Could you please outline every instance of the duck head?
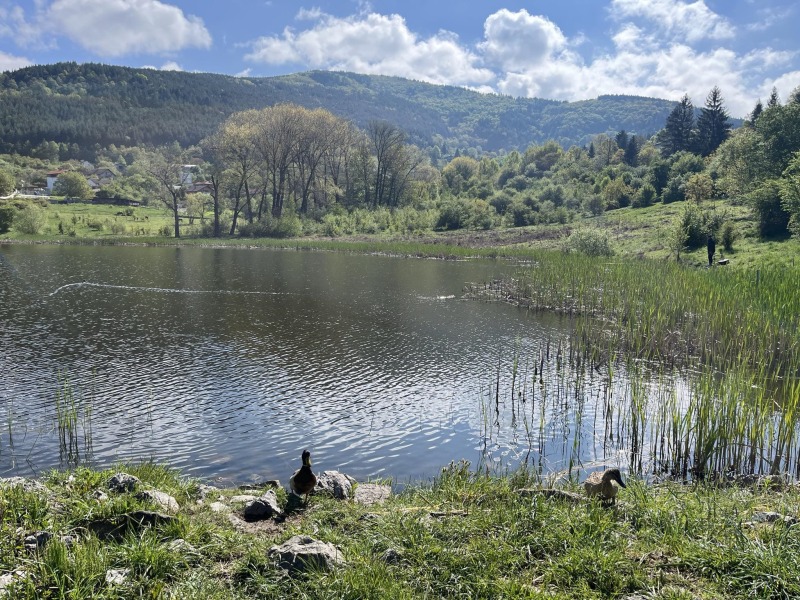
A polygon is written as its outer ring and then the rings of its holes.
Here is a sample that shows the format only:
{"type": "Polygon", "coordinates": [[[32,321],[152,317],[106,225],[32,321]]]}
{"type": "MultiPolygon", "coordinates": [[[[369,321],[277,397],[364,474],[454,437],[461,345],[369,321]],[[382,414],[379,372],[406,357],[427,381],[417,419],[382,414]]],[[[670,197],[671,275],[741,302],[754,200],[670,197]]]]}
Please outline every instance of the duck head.
{"type": "Polygon", "coordinates": [[[311,466],[311,462],[310,457],[311,456],[310,452],[307,449],[302,452],[302,462],[303,466],[307,466],[309,467],[311,466]]]}
{"type": "Polygon", "coordinates": [[[623,488],[627,488],[621,477],[620,469],[616,468],[606,470],[603,474],[602,479],[603,482],[607,482],[614,481],[619,484],[623,488]]]}

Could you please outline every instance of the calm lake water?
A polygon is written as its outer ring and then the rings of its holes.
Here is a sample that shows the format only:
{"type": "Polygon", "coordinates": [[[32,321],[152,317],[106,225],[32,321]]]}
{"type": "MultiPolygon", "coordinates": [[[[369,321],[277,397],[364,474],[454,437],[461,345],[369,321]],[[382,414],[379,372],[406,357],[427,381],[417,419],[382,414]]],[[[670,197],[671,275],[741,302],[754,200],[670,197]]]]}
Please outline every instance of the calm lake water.
{"type": "MultiPolygon", "coordinates": [[[[464,285],[514,273],[517,268],[502,262],[453,262],[319,252],[228,249],[0,245],[0,475],[30,475],[80,462],[101,466],[153,458],[199,477],[237,482],[278,478],[286,482],[304,448],[310,448],[316,469],[339,469],[361,480],[387,475],[399,482],[429,478],[452,459],[507,466],[524,460],[549,471],[562,469],[577,456],[584,465],[601,462],[617,464],[614,452],[597,434],[598,410],[582,410],[579,421],[567,405],[537,403],[536,390],[548,386],[574,395],[572,375],[562,367],[544,377],[534,371],[544,353],[556,354],[559,341],[568,335],[569,322],[552,315],[534,315],[510,305],[463,299],[464,285]],[[58,429],[65,416],[64,399],[77,417],[71,428],[58,429]]],[[[579,375],[581,401],[594,405],[611,392],[601,375],[579,375]]],[[[615,385],[625,386],[624,378],[615,373],[615,385]]]]}

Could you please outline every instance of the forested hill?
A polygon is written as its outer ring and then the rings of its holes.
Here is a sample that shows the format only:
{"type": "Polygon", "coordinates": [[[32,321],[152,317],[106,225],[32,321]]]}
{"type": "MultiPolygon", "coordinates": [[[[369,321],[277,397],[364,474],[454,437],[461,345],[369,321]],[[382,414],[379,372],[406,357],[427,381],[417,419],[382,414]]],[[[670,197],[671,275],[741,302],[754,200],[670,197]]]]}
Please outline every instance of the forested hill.
{"type": "Polygon", "coordinates": [[[309,108],[322,107],[363,127],[371,120],[387,120],[408,132],[411,141],[427,148],[438,144],[444,152],[472,148],[490,151],[521,149],[553,138],[564,146],[587,143],[594,134],[624,131],[648,136],[661,128],[675,103],[667,100],[627,96],[604,96],[597,99],[571,103],[537,99],[519,99],[498,95],[488,95],[456,87],[435,85],[393,77],[319,71],[267,78],[241,78],[215,74],[152,70],[94,64],[59,63],[51,65],[35,66],[0,74],[0,152],[26,152],[44,141],[78,145],[81,150],[110,144],[123,145],[162,144],[177,141],[184,145],[197,143],[233,112],[290,101],[309,108]]]}

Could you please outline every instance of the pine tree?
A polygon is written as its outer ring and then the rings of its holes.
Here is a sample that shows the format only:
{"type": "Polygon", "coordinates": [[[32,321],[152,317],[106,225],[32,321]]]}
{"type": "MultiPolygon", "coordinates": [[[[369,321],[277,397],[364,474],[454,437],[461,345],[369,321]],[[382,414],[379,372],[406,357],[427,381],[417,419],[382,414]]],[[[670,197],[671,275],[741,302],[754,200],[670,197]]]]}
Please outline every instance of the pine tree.
{"type": "Polygon", "coordinates": [[[660,142],[664,155],[669,156],[677,152],[691,149],[693,144],[694,114],[694,108],[688,95],[684,95],[676,106],[667,118],[660,142]]]}
{"type": "Polygon", "coordinates": [[[716,85],[709,93],[704,107],[698,120],[697,143],[696,149],[703,156],[708,156],[714,152],[730,134],[731,126],[728,114],[724,106],[721,92],[716,85]]]}
{"type": "Polygon", "coordinates": [[[767,104],[767,108],[772,108],[778,106],[780,106],[780,102],[776,86],[773,88],[767,104]]]}
{"type": "Polygon", "coordinates": [[[763,111],[763,106],[760,99],[759,99],[756,104],[752,112],[751,112],[749,121],[751,125],[754,124],[763,111]]]}
{"type": "Polygon", "coordinates": [[[626,164],[633,167],[637,166],[638,160],[639,147],[639,143],[636,136],[631,136],[624,150],[624,157],[623,159],[626,164]]]}

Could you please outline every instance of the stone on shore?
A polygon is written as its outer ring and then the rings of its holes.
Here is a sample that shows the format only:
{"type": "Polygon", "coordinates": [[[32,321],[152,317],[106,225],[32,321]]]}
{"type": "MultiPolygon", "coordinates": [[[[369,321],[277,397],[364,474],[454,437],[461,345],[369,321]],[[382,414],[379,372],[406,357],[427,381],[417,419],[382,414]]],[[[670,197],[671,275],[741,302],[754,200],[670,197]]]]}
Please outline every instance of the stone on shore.
{"type": "Polygon", "coordinates": [[[171,513],[177,513],[180,507],[176,499],[172,496],[164,492],[156,490],[144,490],[136,495],[137,499],[150,501],[158,505],[161,509],[171,513]]]}
{"type": "Polygon", "coordinates": [[[107,487],[112,491],[121,493],[128,492],[132,492],[140,482],[138,478],[129,474],[121,472],[114,475],[108,480],[107,487]]]}
{"type": "Polygon", "coordinates": [[[317,494],[328,494],[339,500],[347,500],[351,498],[352,488],[356,480],[345,474],[335,471],[325,471],[317,476],[317,483],[312,493],[317,494]]]}
{"type": "Polygon", "coordinates": [[[248,503],[244,509],[244,517],[246,521],[254,521],[268,519],[281,514],[281,510],[278,504],[277,496],[274,491],[269,490],[260,497],[248,503]]]}
{"type": "Polygon", "coordinates": [[[274,546],[269,551],[270,556],[277,559],[279,566],[287,570],[291,573],[304,571],[308,569],[330,570],[345,563],[341,553],[333,544],[317,540],[308,536],[294,536],[282,544],[274,546]]]}
{"type": "Polygon", "coordinates": [[[367,483],[357,484],[354,495],[354,502],[367,506],[382,503],[392,495],[391,486],[378,484],[367,483]]]}

